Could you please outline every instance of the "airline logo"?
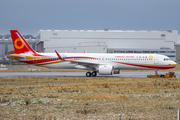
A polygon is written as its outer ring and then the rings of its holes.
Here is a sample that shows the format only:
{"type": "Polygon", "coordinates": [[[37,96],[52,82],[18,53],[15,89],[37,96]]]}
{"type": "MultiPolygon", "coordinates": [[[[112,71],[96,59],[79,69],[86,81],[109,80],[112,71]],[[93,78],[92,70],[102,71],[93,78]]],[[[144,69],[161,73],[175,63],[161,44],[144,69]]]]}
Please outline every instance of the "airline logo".
{"type": "Polygon", "coordinates": [[[14,44],[15,48],[20,49],[22,49],[24,47],[24,43],[22,39],[18,38],[14,41],[14,44]]]}
{"type": "Polygon", "coordinates": [[[153,56],[151,55],[150,54],[149,59],[153,59],[153,56]]]}

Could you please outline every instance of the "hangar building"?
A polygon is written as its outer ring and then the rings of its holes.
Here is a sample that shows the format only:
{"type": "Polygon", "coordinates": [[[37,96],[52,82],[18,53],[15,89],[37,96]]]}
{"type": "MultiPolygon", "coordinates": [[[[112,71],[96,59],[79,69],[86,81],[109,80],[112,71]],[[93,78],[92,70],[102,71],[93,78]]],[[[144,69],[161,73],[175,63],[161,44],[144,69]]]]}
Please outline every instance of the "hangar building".
{"type": "Polygon", "coordinates": [[[175,54],[180,52],[176,52],[176,49],[180,48],[180,37],[177,30],[157,31],[153,31],[149,30],[145,31],[139,30],[107,30],[109,29],[101,30],[48,30],[44,29],[39,31],[37,38],[39,41],[37,44],[37,50],[41,52],[54,52],[55,49],[59,52],[72,52],[76,53],[83,52],[83,49],[84,50],[89,53],[152,53],[163,54],[168,56],[173,60],[180,59],[180,56],[175,54]],[[179,58],[176,58],[176,56],[179,56],[179,58]]]}

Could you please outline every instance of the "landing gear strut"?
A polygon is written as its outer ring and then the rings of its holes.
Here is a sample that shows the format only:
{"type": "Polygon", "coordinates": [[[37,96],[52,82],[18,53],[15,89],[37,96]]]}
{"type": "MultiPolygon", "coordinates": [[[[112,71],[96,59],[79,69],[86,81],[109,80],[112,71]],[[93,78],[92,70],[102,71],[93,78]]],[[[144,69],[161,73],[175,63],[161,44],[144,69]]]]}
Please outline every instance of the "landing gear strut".
{"type": "Polygon", "coordinates": [[[94,76],[93,77],[97,76],[97,72],[95,71],[94,70],[91,74],[91,72],[87,72],[86,75],[88,77],[94,76]]]}

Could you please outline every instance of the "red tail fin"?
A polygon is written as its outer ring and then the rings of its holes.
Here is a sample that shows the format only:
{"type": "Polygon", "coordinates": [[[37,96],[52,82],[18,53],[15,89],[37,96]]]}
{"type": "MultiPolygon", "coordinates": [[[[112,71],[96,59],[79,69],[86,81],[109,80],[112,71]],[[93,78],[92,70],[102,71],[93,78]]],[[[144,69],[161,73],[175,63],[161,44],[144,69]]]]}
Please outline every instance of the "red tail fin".
{"type": "Polygon", "coordinates": [[[14,49],[16,54],[27,53],[36,53],[29,45],[17,30],[10,30],[13,43],[14,49]]]}

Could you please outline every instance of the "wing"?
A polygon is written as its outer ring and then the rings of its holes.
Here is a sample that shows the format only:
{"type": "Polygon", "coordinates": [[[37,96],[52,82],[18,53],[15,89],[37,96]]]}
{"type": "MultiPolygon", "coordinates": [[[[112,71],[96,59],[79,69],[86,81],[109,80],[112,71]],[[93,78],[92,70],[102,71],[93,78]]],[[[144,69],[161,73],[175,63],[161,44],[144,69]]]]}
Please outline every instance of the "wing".
{"type": "Polygon", "coordinates": [[[59,59],[60,60],[64,61],[68,61],[72,63],[73,64],[75,64],[83,66],[87,68],[88,70],[90,68],[94,70],[100,65],[100,63],[94,62],[88,62],[90,61],[87,62],[83,61],[69,60],[65,59],[59,55],[59,53],[55,50],[56,53],[59,59]]]}

